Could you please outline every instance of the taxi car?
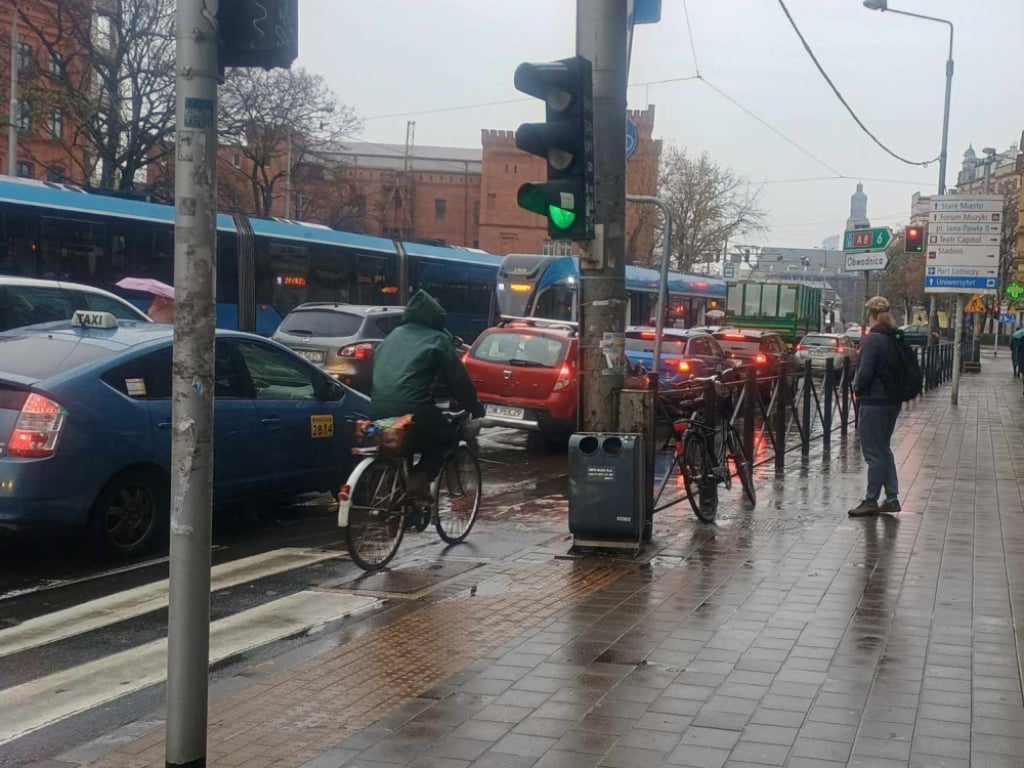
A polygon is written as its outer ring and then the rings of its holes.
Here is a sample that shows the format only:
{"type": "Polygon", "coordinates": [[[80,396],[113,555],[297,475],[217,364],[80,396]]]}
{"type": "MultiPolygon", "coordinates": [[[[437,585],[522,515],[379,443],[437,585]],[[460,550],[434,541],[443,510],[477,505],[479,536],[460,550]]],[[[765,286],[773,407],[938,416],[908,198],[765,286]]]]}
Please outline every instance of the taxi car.
{"type": "MultiPolygon", "coordinates": [[[[109,313],[77,311],[69,322],[53,322],[0,333],[0,529],[83,530],[107,555],[130,555],[153,547],[167,535],[170,491],[172,351],[172,325],[117,320],[109,313]]],[[[367,418],[369,400],[279,344],[252,334],[217,330],[215,351],[214,504],[234,502],[257,496],[283,496],[338,488],[346,477],[352,457],[346,418],[367,418]]]]}

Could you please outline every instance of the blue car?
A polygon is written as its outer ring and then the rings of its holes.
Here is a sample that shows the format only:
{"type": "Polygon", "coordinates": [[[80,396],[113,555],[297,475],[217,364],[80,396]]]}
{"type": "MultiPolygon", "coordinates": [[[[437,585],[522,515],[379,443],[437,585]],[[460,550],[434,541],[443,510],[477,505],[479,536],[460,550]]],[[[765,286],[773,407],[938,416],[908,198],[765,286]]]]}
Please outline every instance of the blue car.
{"type": "MultiPolygon", "coordinates": [[[[172,326],[119,320],[106,313],[77,313],[71,321],[39,325],[0,333],[0,529],[85,529],[107,554],[128,555],[150,548],[167,534],[168,527],[171,451],[172,326]]],[[[346,479],[351,460],[350,431],[344,428],[346,418],[367,418],[369,401],[281,345],[255,335],[218,330],[216,342],[214,462],[214,503],[219,504],[252,498],[337,489],[346,479]]]]}

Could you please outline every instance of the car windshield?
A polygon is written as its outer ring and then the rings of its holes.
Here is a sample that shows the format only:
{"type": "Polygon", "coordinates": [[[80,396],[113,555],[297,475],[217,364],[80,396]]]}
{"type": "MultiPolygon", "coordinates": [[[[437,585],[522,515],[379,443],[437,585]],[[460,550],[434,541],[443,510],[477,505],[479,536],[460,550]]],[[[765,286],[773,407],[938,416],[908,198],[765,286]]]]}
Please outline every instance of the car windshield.
{"type": "Polygon", "coordinates": [[[363,321],[363,316],[346,312],[324,309],[297,309],[288,314],[279,327],[280,332],[301,336],[320,337],[349,337],[355,335],[359,330],[363,321]]]}
{"type": "Polygon", "coordinates": [[[805,336],[801,343],[807,346],[838,346],[838,339],[825,336],[818,336],[808,335],[810,336],[805,336]]]}
{"type": "MultiPolygon", "coordinates": [[[[628,331],[626,337],[625,350],[635,352],[653,352],[656,335],[653,331],[628,331]]],[[[661,349],[662,353],[675,354],[680,355],[685,354],[687,338],[663,333],[661,349]]]]}
{"type": "Polygon", "coordinates": [[[39,380],[44,379],[85,364],[111,356],[114,350],[72,338],[57,338],[47,335],[16,335],[12,334],[0,336],[0,375],[7,373],[39,380]]]}
{"type": "Polygon", "coordinates": [[[482,361],[528,367],[555,367],[562,362],[567,344],[564,339],[550,336],[525,333],[506,332],[487,334],[480,339],[471,352],[471,356],[482,361]]]}

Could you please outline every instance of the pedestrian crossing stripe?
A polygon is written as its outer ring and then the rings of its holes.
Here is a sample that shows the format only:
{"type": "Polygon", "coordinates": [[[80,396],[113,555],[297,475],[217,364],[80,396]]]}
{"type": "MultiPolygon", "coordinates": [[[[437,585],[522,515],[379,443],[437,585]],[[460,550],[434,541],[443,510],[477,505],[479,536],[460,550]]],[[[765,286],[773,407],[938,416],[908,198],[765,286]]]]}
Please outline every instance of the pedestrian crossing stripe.
{"type": "MultiPolygon", "coordinates": [[[[51,643],[166,608],[168,604],[169,583],[167,579],[116,593],[27,620],[11,628],[0,630],[0,658],[19,652],[51,643]]],[[[211,588],[213,592],[340,557],[340,553],[296,548],[283,548],[217,565],[211,570],[211,588]]]]}
{"type": "MultiPolygon", "coordinates": [[[[16,714],[0,720],[0,746],[100,705],[165,681],[167,669],[167,639],[161,639],[0,691],[0,712],[16,714]]],[[[372,609],[382,601],[375,598],[338,592],[310,590],[290,595],[212,622],[210,626],[210,663],[213,664],[279,640],[298,636],[315,627],[372,609]]]]}

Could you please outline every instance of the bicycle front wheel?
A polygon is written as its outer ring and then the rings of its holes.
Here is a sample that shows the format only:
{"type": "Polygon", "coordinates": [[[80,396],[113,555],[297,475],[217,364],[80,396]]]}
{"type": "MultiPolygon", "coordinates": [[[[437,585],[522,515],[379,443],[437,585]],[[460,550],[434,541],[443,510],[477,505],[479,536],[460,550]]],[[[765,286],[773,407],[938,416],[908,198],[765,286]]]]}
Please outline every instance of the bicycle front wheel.
{"type": "Polygon", "coordinates": [[[717,480],[714,474],[712,461],[703,438],[695,433],[688,433],[684,440],[682,455],[679,460],[681,467],[688,499],[694,513],[702,522],[713,522],[717,514],[718,501],[717,480]]]}
{"type": "Polygon", "coordinates": [[[404,535],[405,523],[405,484],[400,462],[378,457],[362,473],[350,491],[351,504],[346,532],[346,544],[353,561],[366,571],[374,571],[383,568],[394,556],[404,535]]]}
{"type": "Polygon", "coordinates": [[[446,543],[455,544],[463,541],[471,530],[478,516],[482,490],[482,480],[479,462],[471,450],[465,446],[459,446],[446,460],[439,475],[435,509],[435,525],[438,533],[446,543]]]}
{"type": "Polygon", "coordinates": [[[757,500],[756,488],[753,479],[753,463],[746,454],[738,431],[733,425],[729,425],[727,433],[727,446],[730,457],[733,461],[745,496],[751,505],[756,506],[757,500]]]}

